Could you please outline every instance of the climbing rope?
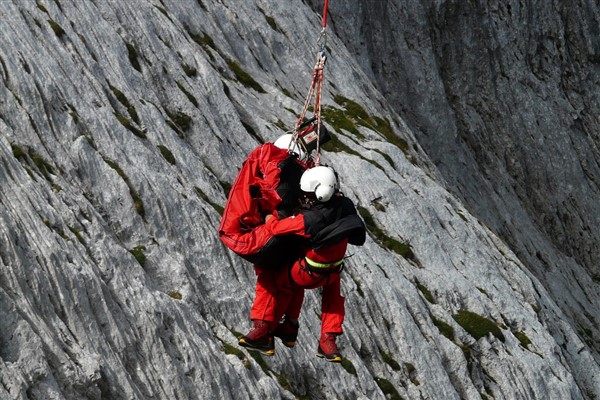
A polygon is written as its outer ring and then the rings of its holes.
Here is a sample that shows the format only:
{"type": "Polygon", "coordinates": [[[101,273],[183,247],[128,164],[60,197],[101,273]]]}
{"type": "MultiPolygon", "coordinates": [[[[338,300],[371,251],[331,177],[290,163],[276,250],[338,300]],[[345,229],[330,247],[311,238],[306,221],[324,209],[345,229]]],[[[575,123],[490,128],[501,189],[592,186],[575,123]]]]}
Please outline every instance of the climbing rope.
{"type": "Polygon", "coordinates": [[[317,53],[316,62],[313,71],[312,81],[301,112],[295,126],[293,133],[293,142],[301,142],[297,139],[308,131],[312,130],[311,126],[303,131],[301,130],[315,121],[316,127],[317,142],[315,152],[315,165],[320,165],[320,145],[321,123],[321,99],[324,69],[327,59],[326,49],[327,41],[326,27],[327,21],[328,0],[325,0],[324,4],[322,20],[322,28],[317,41],[320,50],[317,53]],[[304,119],[314,97],[313,118],[307,123],[304,119]]]}

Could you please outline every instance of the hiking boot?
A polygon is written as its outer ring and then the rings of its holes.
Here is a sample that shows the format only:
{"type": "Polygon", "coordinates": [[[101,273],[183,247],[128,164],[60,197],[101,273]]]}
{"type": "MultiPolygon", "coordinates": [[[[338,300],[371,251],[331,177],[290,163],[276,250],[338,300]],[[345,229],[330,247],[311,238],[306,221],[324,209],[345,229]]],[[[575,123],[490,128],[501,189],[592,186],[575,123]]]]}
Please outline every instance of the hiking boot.
{"type": "Polygon", "coordinates": [[[256,350],[266,355],[272,356],[275,353],[273,336],[271,332],[269,332],[269,322],[262,320],[253,320],[253,327],[248,334],[239,338],[239,345],[251,349],[256,350]]]}
{"type": "Polygon", "coordinates": [[[273,336],[280,338],[285,347],[291,348],[295,346],[298,332],[299,326],[298,322],[293,322],[286,318],[285,317],[284,321],[279,323],[279,324],[273,333],[273,336]]]}
{"type": "Polygon", "coordinates": [[[325,359],[330,362],[342,362],[342,357],[338,350],[336,343],[336,334],[330,333],[326,333],[321,336],[317,353],[317,356],[325,359]]]}

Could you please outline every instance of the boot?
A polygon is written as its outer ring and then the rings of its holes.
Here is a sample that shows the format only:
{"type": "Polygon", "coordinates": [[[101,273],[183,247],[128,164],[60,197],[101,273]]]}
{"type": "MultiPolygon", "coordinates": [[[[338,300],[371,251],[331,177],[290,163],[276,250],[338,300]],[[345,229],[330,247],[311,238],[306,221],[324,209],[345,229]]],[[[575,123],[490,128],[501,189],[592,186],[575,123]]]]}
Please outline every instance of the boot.
{"type": "Polygon", "coordinates": [[[319,343],[318,351],[317,352],[317,356],[325,359],[330,362],[342,362],[342,357],[337,347],[336,342],[336,338],[337,334],[331,333],[324,333],[321,337],[319,343]]]}
{"type": "Polygon", "coordinates": [[[257,350],[263,354],[271,356],[275,353],[273,336],[269,329],[269,322],[262,320],[253,320],[253,327],[247,335],[243,336],[239,339],[239,345],[250,349],[257,350]]]}
{"type": "Polygon", "coordinates": [[[273,333],[274,336],[280,338],[282,342],[286,347],[291,348],[295,346],[299,327],[299,323],[290,321],[287,316],[282,323],[281,321],[273,333]]]}

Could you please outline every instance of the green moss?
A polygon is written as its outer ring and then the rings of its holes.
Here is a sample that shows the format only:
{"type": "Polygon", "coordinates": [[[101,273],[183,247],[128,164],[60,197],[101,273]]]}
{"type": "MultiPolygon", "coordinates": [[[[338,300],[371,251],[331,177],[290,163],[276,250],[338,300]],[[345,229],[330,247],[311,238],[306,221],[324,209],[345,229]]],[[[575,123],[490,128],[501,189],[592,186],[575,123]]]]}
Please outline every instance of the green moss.
{"type": "Polygon", "coordinates": [[[428,289],[428,288],[423,285],[417,280],[416,285],[419,290],[423,295],[428,302],[432,304],[436,304],[435,298],[434,298],[432,294],[428,289]]]}
{"type": "Polygon", "coordinates": [[[161,154],[166,161],[173,165],[177,164],[176,163],[175,157],[172,153],[166,146],[162,145],[157,145],[158,149],[160,150],[161,154]]]}
{"type": "Polygon", "coordinates": [[[360,138],[365,138],[359,132],[356,126],[353,121],[343,110],[328,106],[323,106],[321,110],[322,118],[330,124],[334,129],[339,131],[344,130],[349,132],[355,135],[360,138]]]}
{"type": "Polygon", "coordinates": [[[43,12],[48,13],[46,8],[42,4],[38,3],[36,5],[38,9],[39,9],[43,12]]]}
{"type": "Polygon", "coordinates": [[[522,347],[526,348],[527,349],[530,344],[532,344],[531,340],[528,337],[524,332],[521,331],[519,332],[514,333],[514,335],[519,341],[522,347]]]}
{"type": "Polygon", "coordinates": [[[81,230],[77,228],[69,226],[68,228],[75,236],[80,243],[85,246],[86,245],[85,240],[84,240],[82,235],[81,234],[81,230]]]}
{"type": "Polygon", "coordinates": [[[442,335],[446,337],[453,342],[454,338],[454,329],[452,326],[445,322],[436,318],[433,316],[431,316],[432,321],[434,324],[438,329],[442,335]]]}
{"type": "Polygon", "coordinates": [[[186,27],[188,33],[193,40],[203,48],[206,53],[209,57],[211,61],[216,61],[210,50],[211,49],[219,53],[219,51],[215,44],[213,40],[209,35],[205,33],[202,35],[196,34],[191,32],[189,28],[186,27]]]}
{"type": "Polygon", "coordinates": [[[158,10],[171,21],[172,21],[171,18],[168,13],[166,9],[162,7],[155,5],[154,7],[158,10]]]}
{"type": "Polygon", "coordinates": [[[209,47],[216,51],[218,50],[211,36],[205,33],[202,35],[195,35],[197,34],[190,35],[194,41],[203,47],[209,47]]]}
{"type": "Polygon", "coordinates": [[[146,247],[142,245],[138,246],[137,246],[129,251],[140,265],[143,269],[145,267],[146,259],[144,252],[146,249],[146,247]]]}
{"type": "Polygon", "coordinates": [[[280,119],[278,119],[273,125],[284,131],[287,131],[287,127],[285,123],[280,119]]]}
{"type": "Polygon", "coordinates": [[[334,102],[341,106],[345,108],[346,112],[351,115],[353,119],[362,120],[368,120],[369,116],[362,106],[355,102],[345,97],[337,94],[334,98],[334,102]]]}
{"type": "Polygon", "coordinates": [[[194,96],[187,90],[185,88],[180,82],[176,82],[176,83],[178,87],[186,96],[191,103],[197,108],[199,107],[199,104],[195,96],[194,96]]]}
{"type": "Polygon", "coordinates": [[[117,112],[113,113],[117,119],[121,124],[123,126],[128,130],[134,134],[134,135],[143,139],[146,139],[146,136],[144,132],[138,128],[134,126],[128,118],[121,114],[117,112]]]}
{"type": "Polygon", "coordinates": [[[253,128],[252,126],[247,123],[243,121],[240,121],[242,125],[250,135],[256,139],[259,143],[263,143],[264,142],[263,140],[257,133],[253,128]]]}
{"type": "Polygon", "coordinates": [[[331,152],[343,152],[357,156],[362,159],[366,160],[364,157],[339,140],[338,136],[332,132],[329,132],[330,140],[321,146],[324,150],[331,152]]]}
{"type": "Polygon", "coordinates": [[[343,359],[341,363],[341,366],[349,373],[355,376],[357,376],[357,373],[355,368],[353,364],[350,360],[346,359],[343,359]]]}
{"type": "Polygon", "coordinates": [[[389,236],[376,224],[374,219],[368,210],[364,207],[358,206],[357,208],[366,225],[367,228],[381,246],[392,251],[409,260],[418,262],[411,248],[410,244],[401,242],[389,236]]]}
{"type": "Polygon", "coordinates": [[[182,112],[178,111],[174,112],[167,109],[166,112],[171,121],[174,125],[175,130],[188,131],[192,124],[192,118],[188,115],[182,112]]]}
{"type": "Polygon", "coordinates": [[[389,163],[392,168],[395,168],[395,164],[391,157],[387,154],[377,149],[370,149],[373,151],[379,154],[389,163]]]}
{"type": "Polygon", "coordinates": [[[230,69],[234,74],[237,81],[241,83],[246,87],[251,88],[260,93],[266,93],[262,86],[251,77],[236,61],[232,60],[228,60],[227,63],[230,69]]]}
{"type": "Polygon", "coordinates": [[[67,102],[67,106],[69,110],[69,114],[76,124],[77,123],[79,122],[79,115],[76,110],[74,106],[68,103],[67,102]]]}
{"type": "Polygon", "coordinates": [[[54,167],[40,155],[30,148],[27,155],[16,145],[12,145],[13,154],[16,158],[22,162],[27,162],[28,158],[31,160],[39,172],[46,180],[51,181],[52,179],[51,174],[56,176],[56,171],[54,167]]]}
{"type": "Polygon", "coordinates": [[[453,319],[474,338],[477,340],[488,335],[490,333],[502,341],[506,340],[505,339],[498,325],[491,320],[472,312],[465,310],[460,310],[457,314],[453,315],[453,319]]]}
{"type": "Polygon", "coordinates": [[[221,206],[211,201],[205,193],[198,187],[194,187],[195,191],[200,198],[208,203],[221,215],[223,214],[224,208],[221,206]]]}
{"type": "Polygon", "coordinates": [[[51,28],[54,32],[56,36],[60,38],[61,37],[66,34],[66,33],[62,27],[55,21],[51,19],[49,19],[48,22],[49,23],[51,28]]]}
{"type": "Polygon", "coordinates": [[[394,360],[391,356],[391,355],[383,351],[380,351],[380,354],[384,362],[390,366],[394,371],[400,371],[401,369],[399,363],[394,360]]]}
{"type": "Polygon", "coordinates": [[[409,375],[411,381],[414,385],[418,386],[421,384],[420,383],[416,378],[416,369],[412,363],[404,363],[405,367],[409,375]]]}
{"type": "Polygon", "coordinates": [[[120,167],[119,165],[112,161],[108,159],[103,159],[107,164],[118,173],[120,177],[124,180],[127,185],[129,189],[130,195],[132,198],[136,212],[145,220],[145,210],[143,202],[141,198],[137,192],[133,187],[128,177],[120,167]]]}
{"type": "Polygon", "coordinates": [[[126,43],[126,47],[128,52],[128,57],[130,62],[134,69],[135,69],[139,72],[142,72],[141,67],[140,65],[137,51],[133,45],[129,43],[126,43]]]}
{"type": "Polygon", "coordinates": [[[249,370],[251,366],[243,351],[238,348],[227,343],[223,342],[223,346],[222,349],[225,353],[226,354],[230,354],[235,356],[243,362],[244,366],[249,370]]]}
{"type": "Polygon", "coordinates": [[[135,122],[139,125],[141,121],[140,120],[135,107],[131,104],[127,98],[121,91],[109,84],[110,88],[112,92],[120,103],[127,109],[128,113],[134,122],[135,122]]]}
{"type": "Polygon", "coordinates": [[[197,75],[197,70],[196,68],[184,63],[182,64],[182,68],[187,76],[189,77],[193,77],[197,75]]]}
{"type": "Polygon", "coordinates": [[[182,300],[182,294],[180,292],[176,291],[169,291],[167,294],[172,298],[178,300],[182,300]]]}
{"type": "Polygon", "coordinates": [[[30,149],[29,154],[32,160],[38,169],[43,172],[44,176],[45,174],[50,173],[54,174],[54,169],[51,164],[44,159],[39,155],[31,150],[30,149]]]}
{"type": "Polygon", "coordinates": [[[286,377],[281,374],[279,374],[275,373],[277,380],[280,386],[284,389],[288,391],[291,391],[292,388],[289,382],[286,377]]]}
{"type": "Polygon", "coordinates": [[[252,358],[256,361],[261,368],[265,374],[269,374],[269,368],[266,362],[263,358],[260,352],[253,350],[249,350],[248,352],[252,358]]]}
{"type": "Polygon", "coordinates": [[[404,154],[408,154],[409,147],[407,142],[397,136],[392,128],[390,123],[387,119],[377,116],[370,116],[362,106],[356,102],[340,95],[336,95],[333,100],[344,109],[342,110],[332,107],[323,107],[322,112],[324,119],[330,123],[337,129],[344,129],[357,135],[357,137],[362,138],[357,128],[357,125],[364,126],[379,133],[390,143],[396,146],[402,150],[404,154]]]}
{"type": "Polygon", "coordinates": [[[394,400],[402,400],[402,398],[397,390],[394,386],[389,380],[379,377],[375,377],[375,381],[381,390],[385,395],[387,399],[394,400]]]}
{"type": "Polygon", "coordinates": [[[280,30],[276,23],[274,18],[270,16],[266,15],[265,14],[265,18],[267,22],[272,29],[276,31],[280,31],[280,30]]]}
{"type": "Polygon", "coordinates": [[[375,127],[375,130],[382,134],[386,139],[390,143],[402,150],[404,154],[408,154],[409,146],[407,142],[396,135],[393,130],[388,120],[376,116],[371,117],[375,127]]]}
{"type": "Polygon", "coordinates": [[[15,158],[16,158],[20,161],[26,161],[27,159],[27,155],[25,151],[24,151],[18,146],[14,144],[11,144],[12,151],[15,158]]]}

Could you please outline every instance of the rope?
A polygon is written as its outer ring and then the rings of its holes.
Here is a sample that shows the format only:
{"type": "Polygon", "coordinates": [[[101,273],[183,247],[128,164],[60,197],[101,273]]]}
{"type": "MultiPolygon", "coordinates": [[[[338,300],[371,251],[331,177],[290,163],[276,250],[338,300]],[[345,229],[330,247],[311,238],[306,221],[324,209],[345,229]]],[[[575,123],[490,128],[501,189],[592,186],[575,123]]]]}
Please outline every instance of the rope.
{"type": "Polygon", "coordinates": [[[327,41],[326,28],[327,20],[328,0],[325,0],[324,4],[322,20],[322,29],[317,40],[317,44],[320,48],[317,54],[317,59],[314,68],[312,81],[300,115],[293,131],[293,138],[292,142],[302,142],[298,140],[299,130],[303,123],[307,111],[314,96],[314,101],[313,118],[316,122],[317,126],[317,142],[315,160],[315,165],[320,165],[320,145],[321,123],[321,100],[324,68],[327,60],[326,49],[327,41]]]}
{"type": "Polygon", "coordinates": [[[323,15],[322,20],[322,26],[323,30],[326,28],[327,20],[328,0],[325,0],[324,3],[323,15]]]}

